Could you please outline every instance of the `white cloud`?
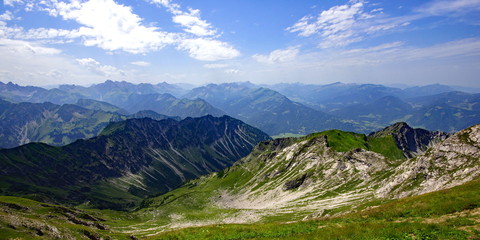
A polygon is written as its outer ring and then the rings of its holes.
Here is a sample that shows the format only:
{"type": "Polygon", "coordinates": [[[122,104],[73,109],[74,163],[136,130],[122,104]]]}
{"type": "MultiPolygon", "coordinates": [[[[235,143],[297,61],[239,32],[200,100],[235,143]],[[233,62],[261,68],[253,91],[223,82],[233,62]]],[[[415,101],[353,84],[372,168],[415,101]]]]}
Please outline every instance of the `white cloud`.
{"type": "Polygon", "coordinates": [[[216,69],[221,68],[225,68],[229,66],[229,64],[224,64],[217,63],[213,64],[204,64],[203,67],[205,68],[216,69]]]}
{"type": "Polygon", "coordinates": [[[159,4],[163,6],[168,9],[167,10],[173,14],[182,14],[182,12],[180,9],[180,5],[172,2],[171,0],[151,0],[148,2],[153,3],[159,4]]]}
{"type": "Polygon", "coordinates": [[[190,57],[203,61],[212,61],[235,58],[235,57],[240,56],[240,52],[228,43],[217,40],[220,35],[215,28],[211,24],[200,17],[200,10],[196,9],[188,9],[188,11],[183,11],[180,5],[172,2],[171,0],[149,0],[150,3],[158,4],[166,8],[172,15],[172,21],[183,27],[183,31],[191,36],[183,36],[179,39],[177,48],[179,49],[188,51],[190,57]]]}
{"type": "Polygon", "coordinates": [[[294,60],[297,56],[299,52],[299,46],[293,46],[295,47],[290,47],[286,49],[280,49],[272,51],[270,54],[266,55],[261,55],[257,54],[252,56],[256,61],[269,64],[285,62],[294,60]]]}
{"type": "Polygon", "coordinates": [[[137,15],[133,13],[130,7],[118,4],[111,0],[92,0],[82,3],[75,1],[70,3],[58,2],[53,3],[53,8],[48,9],[51,16],[60,16],[67,20],[74,20],[83,26],[78,29],[78,37],[82,37],[84,45],[89,46],[96,46],[109,51],[122,50],[126,52],[137,54],[159,49],[167,45],[175,42],[175,34],[158,31],[157,27],[147,27],[142,25],[142,19],[137,15]]]}
{"type": "Polygon", "coordinates": [[[79,30],[71,30],[47,28],[42,28],[30,29],[26,31],[22,28],[11,28],[11,37],[18,39],[29,40],[44,40],[47,42],[54,42],[58,43],[65,42],[71,42],[75,38],[79,37],[79,30]]]}
{"type": "Polygon", "coordinates": [[[456,14],[465,12],[476,11],[480,10],[480,0],[435,0],[417,9],[417,13],[418,12],[430,15],[437,15],[456,14]]]}
{"type": "Polygon", "coordinates": [[[6,12],[0,15],[0,21],[9,21],[13,19],[14,18],[12,13],[10,11],[6,11],[6,12]]]}
{"type": "Polygon", "coordinates": [[[358,66],[367,67],[377,67],[383,65],[392,64],[400,66],[404,64],[409,64],[418,65],[419,68],[426,63],[438,63],[450,65],[450,63],[469,58],[474,59],[480,57],[480,38],[470,38],[424,47],[414,47],[408,46],[403,42],[398,41],[365,48],[358,48],[345,51],[334,51],[327,53],[317,52],[299,56],[297,61],[291,66],[294,68],[340,67],[353,67],[358,66]]]}
{"type": "Polygon", "coordinates": [[[229,59],[236,57],[240,55],[239,51],[237,50],[227,43],[212,39],[198,38],[194,39],[183,39],[177,48],[188,51],[190,57],[198,60],[207,61],[213,61],[229,59]]]}
{"type": "Polygon", "coordinates": [[[97,74],[108,77],[120,74],[121,75],[126,75],[122,71],[112,66],[108,65],[101,65],[99,62],[92,58],[83,58],[81,59],[76,59],[76,60],[80,65],[85,67],[90,71],[97,74]]]}
{"type": "Polygon", "coordinates": [[[320,36],[320,41],[318,45],[321,48],[326,48],[344,46],[363,40],[365,34],[370,34],[381,31],[385,31],[405,24],[405,22],[397,19],[384,19],[381,21],[376,21],[376,13],[380,13],[384,9],[377,8],[367,13],[364,9],[366,2],[363,0],[350,0],[347,4],[334,6],[327,10],[321,12],[317,17],[309,16],[304,16],[293,25],[285,30],[294,33],[298,33],[298,36],[307,37],[314,36],[320,36]]]}
{"type": "Polygon", "coordinates": [[[12,81],[19,84],[30,85],[45,85],[67,83],[73,83],[80,84],[104,81],[105,77],[97,74],[93,74],[85,68],[80,66],[75,60],[70,58],[57,49],[43,46],[39,44],[20,40],[0,39],[0,67],[0,78],[6,81],[12,81]]]}
{"type": "Polygon", "coordinates": [[[8,6],[12,6],[13,8],[14,4],[20,4],[24,2],[21,0],[5,0],[3,1],[4,5],[8,6]]]}
{"type": "Polygon", "coordinates": [[[224,72],[228,74],[233,74],[237,75],[241,73],[242,72],[238,69],[225,69],[224,72]]]}
{"type": "Polygon", "coordinates": [[[9,50],[10,50],[11,53],[18,54],[23,54],[44,55],[51,55],[60,54],[61,50],[53,48],[45,47],[37,45],[34,44],[29,42],[17,40],[4,39],[0,39],[0,46],[4,47],[9,50]]]}
{"type": "Polygon", "coordinates": [[[407,48],[403,49],[393,56],[390,56],[390,59],[394,62],[396,57],[401,60],[405,60],[414,61],[426,59],[442,59],[458,57],[480,57],[480,38],[469,38],[467,39],[458,40],[421,48],[407,48]]]}
{"type": "Polygon", "coordinates": [[[316,18],[309,16],[304,17],[295,24],[286,29],[291,32],[299,32],[299,36],[307,37],[319,33],[323,39],[319,46],[323,48],[335,46],[342,46],[347,45],[352,42],[359,41],[361,38],[355,35],[353,30],[357,22],[362,19],[367,19],[373,17],[363,11],[364,4],[363,1],[350,1],[349,4],[335,6],[320,13],[316,18]]]}
{"type": "Polygon", "coordinates": [[[143,67],[150,66],[151,64],[151,63],[144,61],[135,61],[130,63],[133,65],[141,66],[143,67]]]}
{"type": "Polygon", "coordinates": [[[217,40],[220,36],[212,25],[200,17],[200,9],[188,9],[188,11],[182,11],[180,5],[168,0],[149,0],[150,3],[159,4],[167,9],[172,15],[172,21],[178,24],[183,28],[183,32],[178,33],[161,31],[158,27],[143,24],[141,18],[133,12],[131,7],[116,3],[114,0],[73,0],[68,2],[55,0],[49,0],[32,1],[13,1],[8,3],[21,3],[31,10],[43,11],[54,17],[60,17],[66,20],[73,20],[81,26],[76,29],[35,28],[26,30],[19,26],[9,27],[2,19],[11,19],[9,12],[3,14],[0,20],[0,37],[27,40],[39,40],[43,43],[69,43],[81,38],[83,45],[97,47],[111,52],[122,51],[134,54],[143,54],[159,50],[168,45],[174,45],[178,49],[187,51],[192,58],[204,61],[211,61],[234,58],[240,55],[239,51],[228,43],[217,40]]]}
{"type": "Polygon", "coordinates": [[[189,9],[189,13],[183,13],[176,15],[173,16],[173,22],[177,23],[185,27],[184,31],[195,35],[200,37],[209,36],[215,35],[217,32],[216,30],[212,28],[211,24],[200,18],[200,11],[197,9],[189,9]]]}

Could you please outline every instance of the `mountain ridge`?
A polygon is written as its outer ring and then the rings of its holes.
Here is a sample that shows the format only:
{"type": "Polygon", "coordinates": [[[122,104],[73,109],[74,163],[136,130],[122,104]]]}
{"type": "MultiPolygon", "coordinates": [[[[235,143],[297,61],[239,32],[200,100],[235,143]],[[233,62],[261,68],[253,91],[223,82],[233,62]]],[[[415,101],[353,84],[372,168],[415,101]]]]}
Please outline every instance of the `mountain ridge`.
{"type": "Polygon", "coordinates": [[[0,150],[0,167],[2,182],[10,183],[1,187],[2,194],[38,194],[51,201],[82,203],[87,200],[98,206],[120,208],[131,208],[142,197],[165,192],[192,178],[227,167],[244,155],[259,141],[270,139],[268,135],[235,119],[226,116],[219,118],[207,116],[199,118],[189,118],[179,121],[168,119],[158,121],[147,118],[127,120],[109,124],[100,136],[85,140],[80,140],[62,147],[55,147],[38,143],[33,143],[11,149],[0,150]],[[106,193],[105,189],[116,194],[113,198],[106,193]]]}

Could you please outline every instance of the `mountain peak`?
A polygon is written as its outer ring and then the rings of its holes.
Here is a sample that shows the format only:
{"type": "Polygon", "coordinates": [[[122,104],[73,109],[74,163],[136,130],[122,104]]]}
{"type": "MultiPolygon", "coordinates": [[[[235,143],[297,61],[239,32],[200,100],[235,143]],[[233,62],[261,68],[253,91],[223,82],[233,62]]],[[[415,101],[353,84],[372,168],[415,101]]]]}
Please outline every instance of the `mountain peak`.
{"type": "Polygon", "coordinates": [[[388,126],[381,130],[370,134],[372,136],[383,136],[395,134],[402,132],[409,131],[413,130],[413,128],[409,126],[406,122],[398,122],[388,126]]]}
{"type": "Polygon", "coordinates": [[[392,136],[394,138],[397,145],[404,153],[407,158],[411,158],[424,152],[426,149],[439,142],[446,139],[449,135],[446,133],[438,131],[430,131],[423,129],[418,128],[414,129],[404,122],[398,122],[379,131],[369,134],[369,136],[378,137],[392,136]]]}

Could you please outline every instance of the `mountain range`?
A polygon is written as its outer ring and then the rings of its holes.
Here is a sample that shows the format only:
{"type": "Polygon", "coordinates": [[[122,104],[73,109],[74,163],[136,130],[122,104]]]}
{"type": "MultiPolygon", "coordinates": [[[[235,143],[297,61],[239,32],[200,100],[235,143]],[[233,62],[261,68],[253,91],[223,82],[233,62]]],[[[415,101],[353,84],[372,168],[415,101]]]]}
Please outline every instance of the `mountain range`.
{"type": "Polygon", "coordinates": [[[413,87],[402,89],[373,84],[354,84],[335,83],[326,85],[288,84],[278,84],[269,86],[288,97],[313,108],[340,118],[353,120],[361,125],[370,126],[374,128],[380,128],[399,121],[404,121],[414,126],[434,130],[439,130],[449,132],[455,132],[478,123],[480,119],[478,104],[480,94],[474,93],[461,92],[453,87],[437,84],[413,87]]]}
{"type": "Polygon", "coordinates": [[[181,121],[167,119],[158,121],[148,118],[127,120],[108,124],[99,136],[86,140],[79,140],[62,147],[55,147],[40,143],[32,143],[10,149],[0,150],[1,194],[32,197],[43,201],[75,204],[86,203],[94,207],[125,208],[132,208],[144,197],[166,192],[193,178],[228,167],[240,158],[248,154],[258,142],[269,139],[268,135],[235,119],[226,116],[219,118],[206,116],[201,118],[187,118],[181,121]]]}
{"type": "Polygon", "coordinates": [[[24,198],[0,197],[0,216],[0,223],[4,236],[84,237],[97,239],[111,237],[121,239],[149,238],[162,239],[182,238],[205,239],[221,236],[231,239],[254,237],[259,238],[306,238],[311,239],[352,238],[360,236],[364,239],[411,236],[434,239],[458,239],[475,238],[478,225],[478,192],[480,169],[480,125],[475,125],[453,134],[414,128],[405,123],[397,123],[367,135],[337,130],[324,131],[297,138],[270,139],[260,131],[230,117],[208,117],[173,120],[132,119],[108,125],[100,136],[87,140],[81,140],[60,148],[37,143],[0,151],[2,193],[51,202],[47,204],[35,202],[24,198]],[[52,201],[64,204],[80,204],[81,208],[103,207],[124,209],[138,206],[137,210],[127,212],[90,210],[54,205],[52,201]],[[164,232],[172,228],[181,230],[164,232]],[[230,225],[240,223],[248,225],[230,225]]]}
{"type": "Polygon", "coordinates": [[[251,125],[259,128],[271,135],[278,135],[284,133],[306,134],[334,128],[348,130],[354,130],[356,126],[353,124],[341,119],[307,107],[299,103],[294,102],[277,92],[266,88],[259,88],[237,83],[228,83],[218,85],[210,84],[206,86],[193,89],[186,95],[187,98],[194,99],[204,99],[216,107],[224,111],[229,115],[242,120],[251,125]]]}
{"type": "Polygon", "coordinates": [[[107,103],[88,99],[79,99],[76,104],[69,104],[57,105],[49,102],[43,103],[31,103],[27,102],[13,103],[4,100],[0,100],[0,148],[9,148],[18,146],[32,142],[41,142],[57,146],[66,145],[78,139],[84,139],[96,136],[111,122],[120,121],[129,118],[139,118],[147,117],[158,120],[169,118],[174,118],[151,111],[143,111],[133,114],[129,114],[124,110],[107,103]]]}
{"type": "Polygon", "coordinates": [[[195,88],[165,83],[154,85],[108,81],[88,87],[72,85],[63,85],[49,90],[36,87],[22,87],[12,83],[0,84],[0,97],[6,100],[16,102],[50,102],[58,104],[74,104],[86,99],[106,102],[122,110],[122,114],[147,110],[170,116],[189,117],[198,117],[206,115],[221,116],[226,114],[239,119],[273,136],[304,135],[333,128],[364,133],[374,131],[399,121],[404,121],[416,127],[449,132],[454,132],[480,122],[478,103],[480,94],[460,92],[456,88],[437,84],[403,89],[373,84],[352,84],[336,83],[324,85],[302,84],[281,84],[260,86],[248,82],[238,83],[211,84],[195,88]]]}

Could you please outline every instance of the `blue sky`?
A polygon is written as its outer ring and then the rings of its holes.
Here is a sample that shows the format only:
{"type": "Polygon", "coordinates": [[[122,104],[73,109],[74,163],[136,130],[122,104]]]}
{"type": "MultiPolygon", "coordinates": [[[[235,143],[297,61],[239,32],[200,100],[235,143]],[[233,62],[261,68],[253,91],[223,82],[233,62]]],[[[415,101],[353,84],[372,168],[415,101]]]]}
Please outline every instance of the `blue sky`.
{"type": "Polygon", "coordinates": [[[259,1],[241,0],[58,0],[4,0],[0,6],[0,81],[41,86],[65,83],[84,85],[102,82],[108,79],[120,81],[156,83],[160,82],[201,84],[240,81],[259,83],[297,82],[323,84],[335,82],[422,85],[436,83],[480,87],[480,0],[383,0],[318,1],[265,0],[259,1]]]}

